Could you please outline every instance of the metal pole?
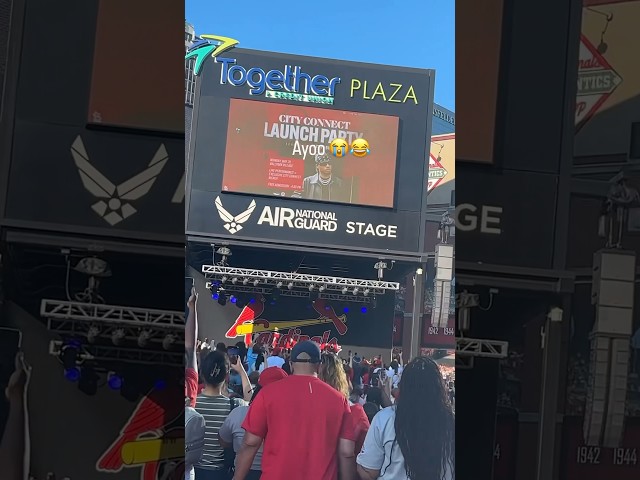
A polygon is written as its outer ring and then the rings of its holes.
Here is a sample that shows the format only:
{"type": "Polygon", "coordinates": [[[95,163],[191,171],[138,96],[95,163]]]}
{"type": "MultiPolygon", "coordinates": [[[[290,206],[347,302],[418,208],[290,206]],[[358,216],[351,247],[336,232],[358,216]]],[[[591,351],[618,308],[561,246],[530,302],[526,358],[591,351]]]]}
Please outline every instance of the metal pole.
{"type": "Polygon", "coordinates": [[[414,275],[414,287],[413,296],[412,315],[410,327],[410,332],[409,355],[407,359],[413,358],[419,355],[420,353],[421,338],[420,337],[422,320],[424,312],[424,301],[425,297],[424,278],[426,274],[426,264],[424,264],[419,266],[414,275]]]}
{"type": "Polygon", "coordinates": [[[549,311],[542,334],[542,342],[543,354],[539,433],[538,438],[537,480],[553,480],[557,476],[554,468],[555,458],[555,442],[556,438],[558,397],[560,370],[559,368],[562,350],[562,329],[563,309],[555,307],[549,311]]]}

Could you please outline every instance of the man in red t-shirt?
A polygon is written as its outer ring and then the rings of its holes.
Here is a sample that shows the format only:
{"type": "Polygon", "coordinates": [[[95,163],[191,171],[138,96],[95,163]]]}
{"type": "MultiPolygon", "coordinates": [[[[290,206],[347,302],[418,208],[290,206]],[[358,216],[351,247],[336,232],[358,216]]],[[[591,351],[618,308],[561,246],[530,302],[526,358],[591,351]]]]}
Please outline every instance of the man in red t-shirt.
{"type": "Polygon", "coordinates": [[[319,345],[310,341],[303,341],[294,346],[291,356],[293,375],[264,388],[254,400],[242,425],[246,432],[241,450],[236,461],[236,469],[234,480],[245,480],[253,460],[264,439],[261,480],[282,480],[288,478],[311,480],[351,480],[356,478],[354,455],[355,436],[349,405],[345,397],[337,391],[317,378],[321,355],[319,345]]]}

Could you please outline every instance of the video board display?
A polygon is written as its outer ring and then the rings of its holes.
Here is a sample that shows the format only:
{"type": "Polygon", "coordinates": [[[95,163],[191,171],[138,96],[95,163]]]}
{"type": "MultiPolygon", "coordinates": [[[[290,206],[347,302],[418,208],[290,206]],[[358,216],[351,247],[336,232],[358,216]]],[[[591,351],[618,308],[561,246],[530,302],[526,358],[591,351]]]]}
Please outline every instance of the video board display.
{"type": "Polygon", "coordinates": [[[399,119],[392,116],[238,99],[231,99],[230,103],[222,186],[223,191],[372,206],[393,207],[394,198],[399,119]]]}
{"type": "Polygon", "coordinates": [[[166,32],[181,32],[184,27],[182,3],[171,0],[140,0],[133,2],[126,0],[101,0],[99,4],[88,115],[88,124],[180,133],[184,131],[184,78],[182,57],[184,53],[184,46],[172,35],[166,32]],[[175,59],[174,68],[167,68],[169,59],[175,59]],[[154,21],[148,21],[151,12],[154,21]]]}
{"type": "Polygon", "coordinates": [[[194,74],[198,76],[190,134],[186,188],[186,236],[231,238],[243,241],[282,242],[291,245],[391,253],[410,257],[423,249],[421,218],[426,207],[427,165],[424,160],[429,155],[435,71],[298,56],[235,48],[243,41],[212,33],[201,34],[203,39],[185,54],[194,61],[194,74]]]}

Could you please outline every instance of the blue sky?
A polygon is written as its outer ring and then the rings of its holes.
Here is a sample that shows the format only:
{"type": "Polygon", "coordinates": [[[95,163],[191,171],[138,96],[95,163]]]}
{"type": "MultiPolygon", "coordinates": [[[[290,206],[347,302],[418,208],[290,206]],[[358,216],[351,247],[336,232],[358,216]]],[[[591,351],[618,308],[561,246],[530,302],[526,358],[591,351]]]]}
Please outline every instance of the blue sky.
{"type": "Polygon", "coordinates": [[[423,68],[436,69],[435,102],[455,112],[455,0],[376,0],[362,1],[350,0],[317,2],[273,3],[221,2],[206,0],[185,0],[186,20],[194,25],[197,34],[216,34],[238,39],[242,48],[383,64],[423,68]]]}

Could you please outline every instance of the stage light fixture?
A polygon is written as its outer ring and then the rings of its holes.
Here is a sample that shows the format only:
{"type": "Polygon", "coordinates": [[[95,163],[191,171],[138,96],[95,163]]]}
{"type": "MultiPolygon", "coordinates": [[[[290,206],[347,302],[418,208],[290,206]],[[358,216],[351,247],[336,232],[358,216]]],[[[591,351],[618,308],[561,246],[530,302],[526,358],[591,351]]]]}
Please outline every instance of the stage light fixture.
{"type": "Polygon", "coordinates": [[[125,331],[123,328],[119,328],[114,330],[111,336],[111,339],[114,346],[121,346],[124,341],[125,335],[125,331]]]}
{"type": "Polygon", "coordinates": [[[310,292],[313,292],[315,289],[315,285],[311,284],[310,284],[308,288],[310,292]]]}
{"type": "Polygon", "coordinates": [[[77,362],[79,353],[79,349],[74,345],[67,345],[62,348],[60,353],[62,362],[65,370],[73,369],[72,368],[76,367],[77,362]]]}
{"type": "Polygon", "coordinates": [[[242,283],[244,284],[242,285],[246,285],[244,286],[248,285],[248,284],[250,280],[249,278],[244,278],[242,283]]]}
{"type": "Polygon", "coordinates": [[[93,325],[88,329],[87,335],[87,339],[89,343],[95,343],[96,340],[100,333],[100,329],[97,326],[93,325]]]}
{"type": "Polygon", "coordinates": [[[232,304],[236,304],[237,300],[237,298],[233,295],[231,295],[230,298],[230,300],[232,304]]]}
{"type": "Polygon", "coordinates": [[[349,312],[349,308],[348,307],[344,307],[343,310],[344,313],[348,313],[349,312]]]}
{"type": "Polygon", "coordinates": [[[77,382],[80,377],[80,370],[77,366],[72,368],[66,369],[64,371],[64,375],[66,379],[72,382],[77,382]]]}
{"type": "Polygon", "coordinates": [[[353,290],[353,295],[357,295],[359,292],[358,286],[357,288],[356,286],[353,290]]]}
{"type": "Polygon", "coordinates": [[[273,291],[270,298],[270,303],[271,305],[275,305],[281,293],[280,289],[278,288],[277,288],[273,290],[273,291]]]}
{"type": "Polygon", "coordinates": [[[253,285],[256,287],[260,284],[260,280],[258,279],[254,279],[253,281],[253,285]]]}
{"type": "Polygon", "coordinates": [[[150,338],[151,338],[152,334],[150,330],[142,330],[139,335],[137,341],[139,347],[143,348],[147,345],[150,338]]]}
{"type": "Polygon", "coordinates": [[[123,382],[123,378],[114,372],[112,371],[107,374],[109,375],[108,376],[107,383],[110,389],[115,390],[120,390],[122,386],[123,382]]]}
{"type": "Polygon", "coordinates": [[[171,334],[167,334],[164,338],[162,342],[162,346],[164,350],[169,350],[175,342],[175,336],[171,334]]]}
{"type": "Polygon", "coordinates": [[[231,281],[232,284],[234,285],[238,283],[239,279],[237,277],[233,277],[231,281]]]}
{"type": "Polygon", "coordinates": [[[226,305],[227,301],[226,291],[224,289],[220,289],[218,293],[218,298],[216,299],[219,305],[224,306],[226,305]]]}
{"type": "Polygon", "coordinates": [[[367,307],[363,307],[365,306],[361,307],[361,312],[362,314],[366,314],[367,312],[367,307]]]}
{"type": "Polygon", "coordinates": [[[324,292],[326,290],[326,286],[325,285],[321,285],[319,288],[319,292],[324,292]]]}
{"type": "Polygon", "coordinates": [[[227,276],[223,276],[221,279],[221,283],[223,284],[226,283],[226,282],[228,278],[227,276]]]}
{"type": "Polygon", "coordinates": [[[95,395],[97,391],[98,387],[98,383],[99,377],[95,371],[92,365],[87,364],[83,366],[81,371],[79,380],[78,385],[79,390],[88,395],[95,395]]]}
{"type": "Polygon", "coordinates": [[[343,287],[341,291],[343,295],[349,294],[348,293],[348,289],[347,287],[343,287]]]}
{"type": "Polygon", "coordinates": [[[279,281],[278,283],[277,281],[276,287],[277,289],[281,289],[283,285],[283,282],[279,281]]]}
{"type": "Polygon", "coordinates": [[[366,288],[363,292],[363,294],[365,297],[369,295],[370,291],[371,290],[367,288],[367,290],[366,288]]]}
{"type": "Polygon", "coordinates": [[[287,286],[289,290],[292,290],[294,288],[294,284],[293,282],[289,282],[287,286]]]}

